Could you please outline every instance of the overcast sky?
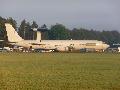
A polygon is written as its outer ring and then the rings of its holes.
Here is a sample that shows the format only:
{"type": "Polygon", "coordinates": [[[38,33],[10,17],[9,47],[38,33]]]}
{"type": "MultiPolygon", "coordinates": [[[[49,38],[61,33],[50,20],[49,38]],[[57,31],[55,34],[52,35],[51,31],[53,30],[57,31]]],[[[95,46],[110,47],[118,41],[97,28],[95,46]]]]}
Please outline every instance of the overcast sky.
{"type": "Polygon", "coordinates": [[[45,24],[46,24],[49,26],[58,23],[64,24],[66,27],[70,28],[74,28],[74,27],[78,28],[82,27],[85,28],[101,30],[105,29],[106,30],[119,30],[120,32],[120,0],[0,0],[0,16],[5,17],[3,18],[9,17],[13,17],[16,21],[17,19],[17,23],[19,23],[24,19],[25,19],[30,22],[34,20],[40,25],[45,24]]]}

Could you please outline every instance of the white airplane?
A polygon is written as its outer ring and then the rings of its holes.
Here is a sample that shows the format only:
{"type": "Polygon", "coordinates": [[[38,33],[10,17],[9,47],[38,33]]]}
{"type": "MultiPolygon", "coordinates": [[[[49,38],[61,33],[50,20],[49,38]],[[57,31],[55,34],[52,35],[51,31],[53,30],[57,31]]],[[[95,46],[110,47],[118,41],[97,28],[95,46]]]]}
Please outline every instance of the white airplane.
{"type": "MultiPolygon", "coordinates": [[[[21,38],[12,26],[11,24],[7,23],[5,24],[8,38],[9,44],[19,46],[30,49],[30,48],[35,49],[51,50],[64,51],[75,50],[79,50],[85,48],[93,49],[98,50],[104,50],[108,48],[110,46],[101,41],[95,40],[41,40],[41,38],[39,38],[36,40],[25,40],[21,38]]],[[[38,36],[36,37],[40,37],[42,36],[38,36]]]]}

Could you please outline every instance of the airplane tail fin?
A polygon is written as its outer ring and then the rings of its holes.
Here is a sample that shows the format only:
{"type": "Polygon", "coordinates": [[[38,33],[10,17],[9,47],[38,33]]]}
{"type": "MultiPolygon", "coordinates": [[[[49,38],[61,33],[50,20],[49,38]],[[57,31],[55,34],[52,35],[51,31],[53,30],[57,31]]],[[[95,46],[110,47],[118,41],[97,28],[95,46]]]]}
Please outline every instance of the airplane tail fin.
{"type": "Polygon", "coordinates": [[[16,42],[24,40],[20,37],[11,24],[7,23],[5,23],[7,34],[9,43],[10,42],[16,42]]]}

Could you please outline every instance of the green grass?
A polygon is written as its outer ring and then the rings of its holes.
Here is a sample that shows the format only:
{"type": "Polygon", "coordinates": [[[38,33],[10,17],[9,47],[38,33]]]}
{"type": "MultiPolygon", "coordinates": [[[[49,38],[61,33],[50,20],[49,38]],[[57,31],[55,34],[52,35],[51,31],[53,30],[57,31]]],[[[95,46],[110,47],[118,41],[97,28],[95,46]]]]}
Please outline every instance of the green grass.
{"type": "Polygon", "coordinates": [[[0,53],[0,90],[120,90],[120,54],[115,54],[95,53],[47,53],[0,53]]]}

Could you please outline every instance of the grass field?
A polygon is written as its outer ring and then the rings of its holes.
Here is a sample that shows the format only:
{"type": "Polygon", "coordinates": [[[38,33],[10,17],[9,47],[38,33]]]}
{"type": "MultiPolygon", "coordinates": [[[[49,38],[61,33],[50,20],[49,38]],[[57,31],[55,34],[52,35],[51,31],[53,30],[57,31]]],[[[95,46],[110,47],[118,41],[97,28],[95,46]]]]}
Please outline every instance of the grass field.
{"type": "Polygon", "coordinates": [[[120,54],[116,54],[94,53],[0,53],[0,90],[120,90],[120,54]]]}

